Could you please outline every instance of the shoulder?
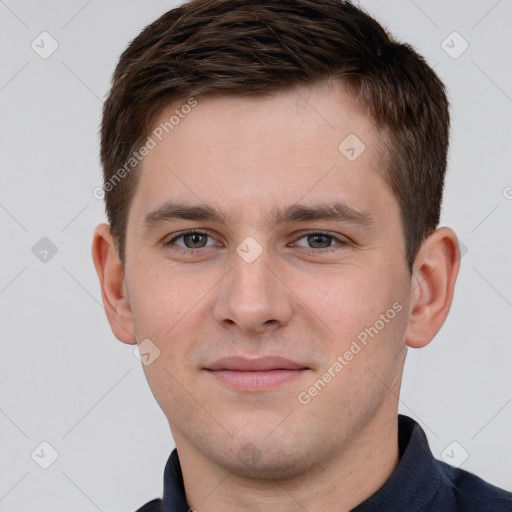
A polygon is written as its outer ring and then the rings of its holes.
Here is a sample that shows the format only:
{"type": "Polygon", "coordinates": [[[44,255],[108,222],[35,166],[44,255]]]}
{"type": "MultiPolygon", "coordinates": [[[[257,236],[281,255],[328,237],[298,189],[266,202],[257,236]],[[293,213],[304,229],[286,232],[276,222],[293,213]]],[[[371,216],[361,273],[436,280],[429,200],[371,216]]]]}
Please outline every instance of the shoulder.
{"type": "Polygon", "coordinates": [[[162,512],[162,507],[163,503],[161,499],[154,499],[143,506],[136,511],[137,512],[162,512]]]}
{"type": "Polygon", "coordinates": [[[437,461],[443,475],[444,485],[440,488],[451,493],[457,504],[457,510],[464,512],[512,512],[512,493],[491,484],[474,474],[462,469],[453,467],[441,461],[437,461]]]}

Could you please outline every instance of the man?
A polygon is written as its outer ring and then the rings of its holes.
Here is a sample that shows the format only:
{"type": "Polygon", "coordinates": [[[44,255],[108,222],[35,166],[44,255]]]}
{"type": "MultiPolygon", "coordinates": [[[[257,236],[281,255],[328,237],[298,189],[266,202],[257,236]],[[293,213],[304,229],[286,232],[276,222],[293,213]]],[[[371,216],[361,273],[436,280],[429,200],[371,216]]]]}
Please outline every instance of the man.
{"type": "Polygon", "coordinates": [[[139,344],[147,380],[169,423],[176,446],[165,467],[163,500],[153,500],[139,511],[334,511],[341,512],[512,511],[512,495],[470,474],[433,459],[421,426],[396,411],[407,347],[425,347],[442,327],[451,305],[460,259],[457,237],[449,227],[438,228],[449,137],[448,103],[442,82],[411,46],[396,42],[374,19],[348,2],[333,0],[308,1],[194,0],[168,12],[144,30],[122,54],[104,110],[101,151],[108,223],[96,227],[92,249],[107,316],[115,336],[124,343],[139,344]]]}

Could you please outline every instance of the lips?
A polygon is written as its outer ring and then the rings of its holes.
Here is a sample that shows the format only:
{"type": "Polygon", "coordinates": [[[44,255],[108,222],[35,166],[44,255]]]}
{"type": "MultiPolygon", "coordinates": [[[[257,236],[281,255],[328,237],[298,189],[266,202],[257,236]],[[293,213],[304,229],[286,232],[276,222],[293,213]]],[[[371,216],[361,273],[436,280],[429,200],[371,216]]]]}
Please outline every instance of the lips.
{"type": "Polygon", "coordinates": [[[252,359],[241,357],[231,357],[221,358],[210,365],[205,369],[213,371],[227,370],[255,372],[256,371],[283,370],[298,370],[309,369],[307,365],[284,358],[275,356],[268,356],[252,359]]]}
{"type": "Polygon", "coordinates": [[[302,376],[310,369],[307,365],[281,357],[271,356],[257,358],[251,359],[243,357],[232,357],[222,358],[216,361],[205,369],[208,373],[214,377],[216,381],[233,390],[245,392],[259,392],[268,391],[302,376]]]}

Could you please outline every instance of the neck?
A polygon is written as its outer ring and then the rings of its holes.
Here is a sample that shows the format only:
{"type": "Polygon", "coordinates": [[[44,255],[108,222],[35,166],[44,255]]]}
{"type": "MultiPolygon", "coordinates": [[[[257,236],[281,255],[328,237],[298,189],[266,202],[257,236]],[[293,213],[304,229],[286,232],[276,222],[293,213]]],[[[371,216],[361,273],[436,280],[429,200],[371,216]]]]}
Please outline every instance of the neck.
{"type": "Polygon", "coordinates": [[[224,469],[214,464],[200,453],[184,438],[178,435],[174,436],[179,455],[184,481],[187,501],[190,507],[198,512],[266,512],[271,508],[273,512],[294,512],[301,509],[311,512],[323,512],[327,510],[335,510],[339,512],[348,512],[380,489],[396,468],[399,460],[398,433],[398,422],[396,409],[392,407],[382,412],[355,437],[351,439],[350,446],[346,447],[323,464],[297,477],[279,480],[258,480],[246,478],[224,469]]]}

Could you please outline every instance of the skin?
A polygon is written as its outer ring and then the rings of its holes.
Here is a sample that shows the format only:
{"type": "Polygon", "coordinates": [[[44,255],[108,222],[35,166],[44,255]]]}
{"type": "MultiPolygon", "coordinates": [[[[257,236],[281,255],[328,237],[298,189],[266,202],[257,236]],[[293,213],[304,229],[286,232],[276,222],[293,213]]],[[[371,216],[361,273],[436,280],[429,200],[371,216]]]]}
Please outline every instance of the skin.
{"type": "MultiPolygon", "coordinates": [[[[145,158],[139,183],[130,208],[127,229],[125,269],[120,263],[107,224],[96,227],[92,252],[107,316],[116,338],[130,345],[149,338],[160,350],[160,356],[143,368],[153,394],[167,418],[180,456],[188,504],[198,511],[297,511],[350,510],[383,486],[398,464],[397,421],[398,398],[407,347],[422,347],[429,343],[442,326],[451,305],[460,259],[456,235],[450,228],[439,228],[423,242],[411,276],[407,268],[398,202],[382,177],[377,146],[380,137],[371,120],[359,114],[342,88],[324,84],[281,93],[262,99],[231,97],[198,98],[198,105],[145,158]],[[276,355],[299,361],[309,368],[293,380],[261,393],[228,389],[203,368],[217,359],[233,355],[253,356],[276,355]],[[297,221],[272,224],[267,217],[272,208],[342,201],[371,216],[373,228],[342,220],[297,221]],[[147,214],[170,200],[225,209],[231,217],[225,222],[173,219],[145,231],[142,220],[147,214]],[[366,327],[371,326],[397,302],[403,307],[306,405],[296,398],[322,377],[366,327]],[[350,134],[355,134],[367,147],[355,161],[348,160],[337,147],[350,134]],[[249,264],[235,250],[248,235],[258,242],[263,252],[249,264]],[[163,244],[190,228],[206,232],[210,237],[182,238],[167,246],[163,244]],[[323,230],[335,238],[307,237],[323,230]],[[254,457],[252,461],[239,457],[248,450],[254,457]]],[[[171,104],[155,125],[168,119],[179,104],[171,104]]]]}

